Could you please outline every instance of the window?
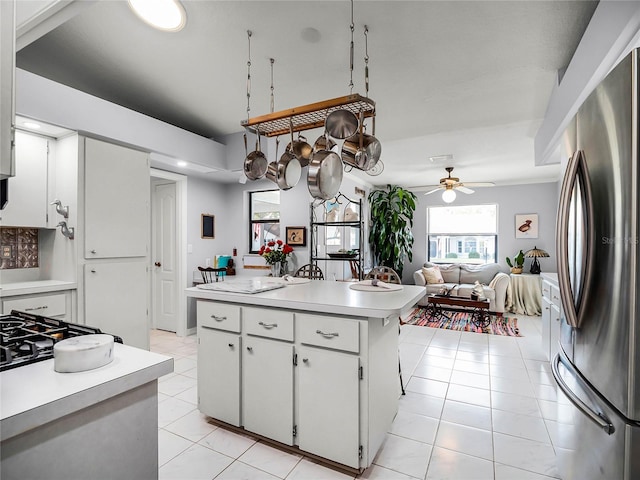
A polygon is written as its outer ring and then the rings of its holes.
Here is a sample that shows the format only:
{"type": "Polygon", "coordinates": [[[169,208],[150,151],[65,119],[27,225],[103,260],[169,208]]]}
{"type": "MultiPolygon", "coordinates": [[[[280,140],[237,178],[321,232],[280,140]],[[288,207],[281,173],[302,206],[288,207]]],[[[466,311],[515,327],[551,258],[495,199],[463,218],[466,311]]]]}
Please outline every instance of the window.
{"type": "Polygon", "coordinates": [[[261,246],[272,240],[280,239],[280,190],[270,190],[268,191],[250,192],[250,223],[249,227],[250,237],[250,253],[257,253],[261,246]]]}
{"type": "Polygon", "coordinates": [[[427,257],[430,262],[439,263],[475,263],[480,264],[496,262],[497,248],[497,205],[442,206],[427,208],[427,257]]]}

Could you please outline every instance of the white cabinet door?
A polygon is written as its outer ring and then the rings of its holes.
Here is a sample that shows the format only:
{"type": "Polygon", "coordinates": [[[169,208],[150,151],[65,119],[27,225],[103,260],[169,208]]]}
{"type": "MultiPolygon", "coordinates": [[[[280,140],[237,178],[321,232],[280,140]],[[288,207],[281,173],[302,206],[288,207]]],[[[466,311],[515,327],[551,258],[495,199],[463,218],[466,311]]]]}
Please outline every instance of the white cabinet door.
{"type": "Polygon", "coordinates": [[[143,257],[147,255],[150,238],[150,216],[149,211],[150,189],[150,174],[147,153],[88,138],[85,141],[85,165],[84,184],[85,206],[85,258],[143,257]]]}
{"type": "Polygon", "coordinates": [[[198,406],[200,411],[209,416],[236,426],[240,426],[240,362],[241,340],[240,335],[220,331],[204,326],[198,325],[198,406]]]}
{"type": "Polygon", "coordinates": [[[0,105],[3,105],[0,109],[0,178],[4,178],[14,174],[13,150],[12,145],[15,120],[15,104],[14,100],[15,94],[14,76],[15,64],[15,3],[10,1],[0,1],[0,105]]]}
{"type": "Polygon", "coordinates": [[[148,291],[148,274],[146,262],[142,261],[133,262],[116,262],[85,265],[84,270],[85,305],[85,324],[99,328],[104,332],[122,337],[124,344],[149,350],[148,291]]]}
{"type": "Polygon", "coordinates": [[[242,351],[242,374],[243,426],[250,431],[289,445],[293,445],[293,360],[294,348],[292,344],[271,340],[246,336],[242,351]]]}
{"type": "Polygon", "coordinates": [[[16,131],[16,176],[9,180],[9,200],[5,209],[0,212],[3,226],[22,227],[36,227],[47,228],[48,192],[47,184],[48,174],[48,142],[45,138],[16,131]]]}
{"type": "Polygon", "coordinates": [[[558,352],[560,348],[559,343],[560,339],[561,323],[561,316],[560,309],[557,305],[553,304],[551,305],[550,326],[550,349],[549,351],[550,359],[553,359],[558,352]]]}
{"type": "Polygon", "coordinates": [[[300,347],[298,354],[298,421],[297,430],[300,449],[355,468],[359,468],[359,448],[360,444],[359,429],[360,410],[359,405],[359,356],[310,347],[300,347]]]}
{"type": "Polygon", "coordinates": [[[541,315],[542,333],[542,350],[550,361],[553,359],[550,356],[550,340],[551,318],[551,303],[549,298],[542,296],[542,311],[541,315]]]}

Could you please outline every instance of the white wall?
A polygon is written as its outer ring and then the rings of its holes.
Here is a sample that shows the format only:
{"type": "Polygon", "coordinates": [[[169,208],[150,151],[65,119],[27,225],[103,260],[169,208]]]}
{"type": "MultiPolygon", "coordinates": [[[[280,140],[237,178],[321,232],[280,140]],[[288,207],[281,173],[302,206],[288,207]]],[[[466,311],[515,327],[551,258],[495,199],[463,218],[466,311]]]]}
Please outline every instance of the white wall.
{"type": "MultiPolygon", "coordinates": [[[[487,188],[479,188],[471,195],[459,194],[452,205],[498,204],[498,236],[497,259],[503,270],[509,271],[504,257],[514,257],[521,248],[523,252],[536,246],[550,253],[550,258],[539,259],[542,271],[556,272],[555,245],[555,225],[558,197],[558,182],[549,183],[487,188]],[[539,226],[539,235],[537,239],[515,239],[515,214],[538,214],[539,226]]],[[[418,201],[414,218],[414,237],[413,262],[404,264],[403,283],[413,283],[412,274],[423,265],[427,258],[426,239],[426,209],[430,206],[445,205],[438,193],[427,196],[417,191],[418,201]]],[[[530,259],[525,261],[525,271],[530,267],[530,259]]]]}

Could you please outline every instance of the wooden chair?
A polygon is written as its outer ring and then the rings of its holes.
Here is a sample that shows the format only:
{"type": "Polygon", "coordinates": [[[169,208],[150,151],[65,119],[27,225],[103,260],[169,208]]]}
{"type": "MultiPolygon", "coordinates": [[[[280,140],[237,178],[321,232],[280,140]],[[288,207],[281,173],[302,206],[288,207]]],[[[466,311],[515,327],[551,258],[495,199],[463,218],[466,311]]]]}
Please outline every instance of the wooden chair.
{"type": "MultiPolygon", "coordinates": [[[[376,266],[370,271],[365,275],[365,279],[377,279],[387,283],[397,284],[401,284],[401,280],[397,272],[390,267],[382,266],[376,266]]],[[[402,395],[406,395],[403,381],[401,368],[400,357],[398,357],[399,371],[399,377],[402,395]]],[[[399,321],[399,335],[400,333],[400,319],[399,321]]]]}
{"type": "Polygon", "coordinates": [[[201,273],[204,283],[209,283],[218,282],[221,278],[224,282],[224,275],[221,273],[226,272],[227,268],[200,267],[199,265],[198,269],[201,273]]]}
{"type": "Polygon", "coordinates": [[[324,280],[324,276],[322,271],[317,265],[313,264],[307,264],[302,266],[294,273],[294,277],[308,278],[313,279],[317,279],[324,280]]]}
{"type": "Polygon", "coordinates": [[[400,278],[397,272],[390,267],[382,266],[376,266],[370,271],[365,275],[365,279],[376,279],[385,282],[385,283],[400,284],[402,283],[400,278]]]}

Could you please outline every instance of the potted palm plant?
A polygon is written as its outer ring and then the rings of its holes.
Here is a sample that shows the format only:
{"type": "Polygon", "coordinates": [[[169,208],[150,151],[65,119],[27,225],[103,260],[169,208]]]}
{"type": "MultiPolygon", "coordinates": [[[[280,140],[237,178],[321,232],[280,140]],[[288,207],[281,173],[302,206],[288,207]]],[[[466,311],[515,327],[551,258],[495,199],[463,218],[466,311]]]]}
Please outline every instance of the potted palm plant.
{"type": "Polygon", "coordinates": [[[412,249],[414,238],[412,233],[413,219],[417,197],[413,193],[398,186],[387,185],[387,190],[374,190],[368,196],[371,218],[371,227],[369,235],[369,241],[375,264],[379,266],[386,266],[392,268],[402,277],[403,264],[406,257],[410,262],[412,258],[412,249]]]}
{"type": "Polygon", "coordinates": [[[513,262],[509,257],[506,257],[506,262],[511,269],[511,273],[517,274],[521,274],[523,270],[524,262],[524,254],[521,249],[518,254],[513,258],[513,262]]]}

